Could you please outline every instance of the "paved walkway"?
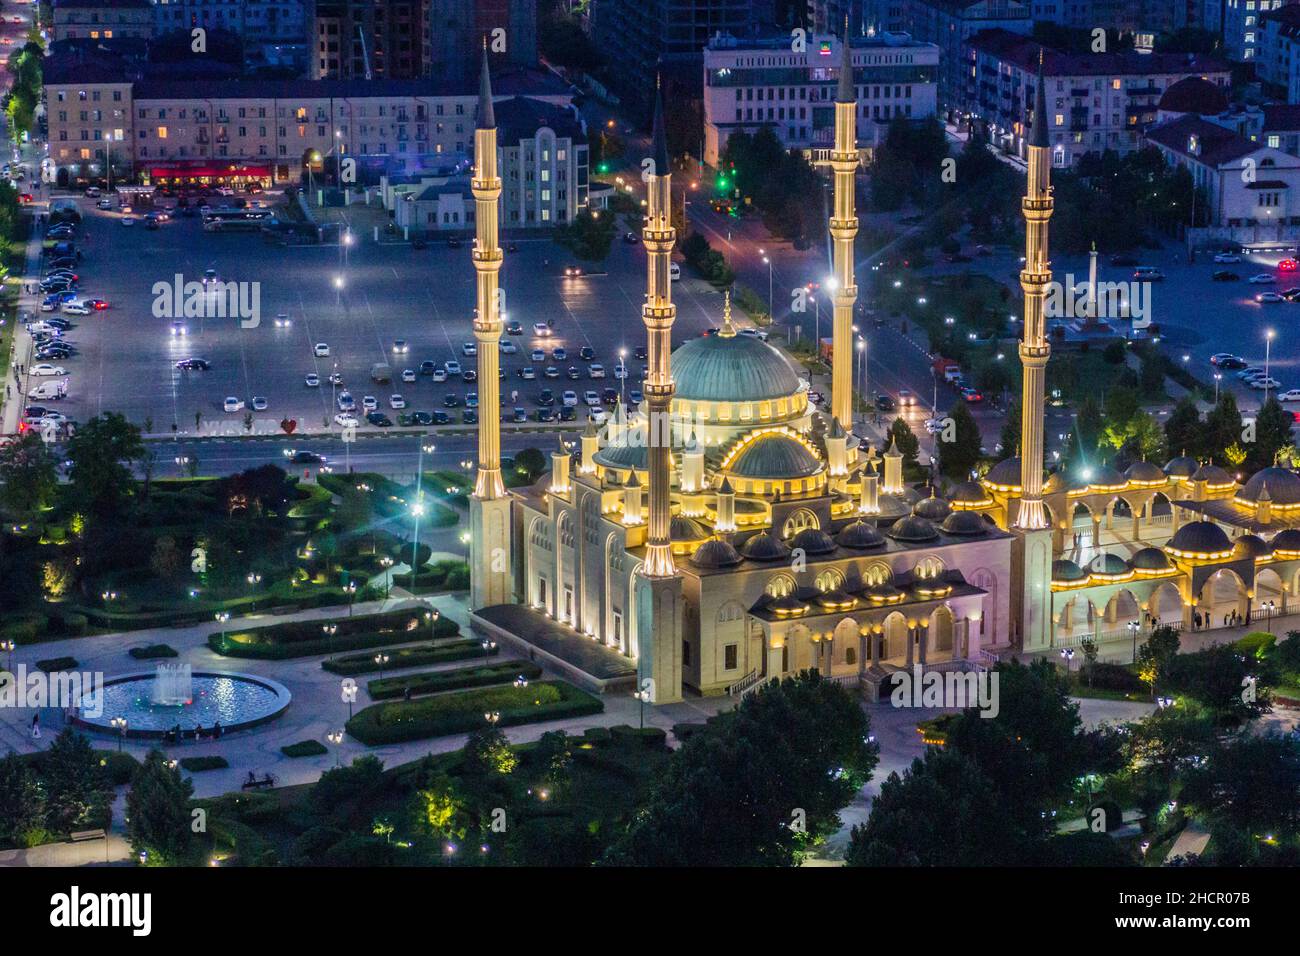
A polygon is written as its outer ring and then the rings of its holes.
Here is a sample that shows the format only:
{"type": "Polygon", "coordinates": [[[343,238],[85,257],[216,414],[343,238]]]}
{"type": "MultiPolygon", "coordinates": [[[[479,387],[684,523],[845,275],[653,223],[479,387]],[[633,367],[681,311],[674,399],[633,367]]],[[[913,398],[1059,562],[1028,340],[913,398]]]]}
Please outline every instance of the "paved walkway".
{"type": "Polygon", "coordinates": [[[1191,820],[1180,833],[1165,857],[1166,861],[1179,856],[1198,856],[1204,852],[1210,840],[1210,833],[1206,830],[1195,820],[1191,820]]]}

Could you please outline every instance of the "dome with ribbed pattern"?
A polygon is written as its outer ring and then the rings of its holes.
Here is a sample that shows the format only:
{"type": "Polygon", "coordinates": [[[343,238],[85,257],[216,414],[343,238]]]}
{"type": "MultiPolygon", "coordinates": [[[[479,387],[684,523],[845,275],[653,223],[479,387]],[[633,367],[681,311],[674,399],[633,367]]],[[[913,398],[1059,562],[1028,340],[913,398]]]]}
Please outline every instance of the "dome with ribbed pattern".
{"type": "Polygon", "coordinates": [[[822,463],[800,440],[778,432],[764,433],[748,443],[733,459],[727,469],[731,473],[744,478],[781,480],[811,477],[822,469],[822,463]]]}
{"type": "Polygon", "coordinates": [[[790,397],[801,389],[801,380],[789,362],[773,347],[755,337],[744,335],[711,335],[691,339],[677,348],[670,356],[671,373],[675,381],[675,397],[684,400],[714,402],[748,402],[790,397]]]}

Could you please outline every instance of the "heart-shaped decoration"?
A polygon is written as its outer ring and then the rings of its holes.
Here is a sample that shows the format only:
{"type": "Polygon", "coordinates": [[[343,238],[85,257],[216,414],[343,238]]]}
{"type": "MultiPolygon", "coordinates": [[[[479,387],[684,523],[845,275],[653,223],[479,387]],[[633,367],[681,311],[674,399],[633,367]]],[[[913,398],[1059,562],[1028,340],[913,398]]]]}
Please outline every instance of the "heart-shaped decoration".
{"type": "Polygon", "coordinates": [[[280,425],[281,428],[286,435],[292,435],[296,429],[297,425],[296,419],[285,418],[281,420],[280,425]]]}

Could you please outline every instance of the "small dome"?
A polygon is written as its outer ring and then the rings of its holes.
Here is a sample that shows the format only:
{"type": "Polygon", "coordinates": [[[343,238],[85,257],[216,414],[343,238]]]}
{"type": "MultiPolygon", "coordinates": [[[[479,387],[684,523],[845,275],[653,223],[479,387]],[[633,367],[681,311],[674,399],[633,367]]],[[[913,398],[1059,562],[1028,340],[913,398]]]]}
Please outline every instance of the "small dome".
{"type": "Polygon", "coordinates": [[[1021,461],[1019,457],[1011,457],[995,464],[984,477],[983,481],[987,485],[1017,489],[1021,487],[1021,461]]]}
{"type": "Polygon", "coordinates": [[[915,515],[899,519],[886,531],[890,537],[902,542],[921,542],[934,540],[938,537],[938,533],[932,523],[924,518],[915,515]]]}
{"type": "Polygon", "coordinates": [[[1243,534],[1234,541],[1234,553],[1255,558],[1266,556],[1270,550],[1269,544],[1255,534],[1243,534]]]}
{"type": "Polygon", "coordinates": [[[720,568],[733,566],[742,562],[742,557],[731,544],[724,540],[714,539],[701,544],[695,551],[691,559],[693,564],[702,568],[720,568]]]}
{"type": "Polygon", "coordinates": [[[1136,552],[1132,557],[1130,563],[1134,569],[1145,571],[1164,571],[1171,569],[1171,564],[1167,555],[1160,548],[1150,547],[1145,547],[1136,552]]]}
{"type": "Polygon", "coordinates": [[[1179,479],[1191,478],[1200,466],[1195,459],[1188,456],[1179,456],[1169,461],[1164,467],[1165,474],[1172,478],[1179,479]]]}
{"type": "Polygon", "coordinates": [[[955,487],[949,499],[954,504],[961,504],[970,506],[983,505],[991,502],[983,486],[974,481],[967,481],[959,484],[955,487]]]}
{"type": "Polygon", "coordinates": [[[1181,527],[1170,541],[1168,547],[1175,551],[1193,555],[1225,553],[1232,551],[1232,545],[1224,531],[1217,525],[1212,522],[1202,520],[1189,523],[1181,527]]]}
{"type": "Polygon", "coordinates": [[[800,549],[807,554],[826,554],[835,550],[835,542],[829,535],[819,529],[813,528],[807,528],[794,536],[790,543],[791,549],[800,549]]]}
{"type": "Polygon", "coordinates": [[[1057,471],[1049,476],[1044,486],[1044,494],[1050,494],[1061,493],[1086,488],[1088,484],[1063,471],[1057,471]]]}
{"type": "Polygon", "coordinates": [[[1130,481],[1145,482],[1163,482],[1167,477],[1161,469],[1153,463],[1145,461],[1137,461],[1130,465],[1124,473],[1124,477],[1130,481]]]}
{"type": "Polygon", "coordinates": [[[709,533],[700,523],[689,517],[680,514],[671,516],[670,527],[670,540],[674,542],[690,542],[699,541],[709,537],[709,533]]]}
{"type": "Polygon", "coordinates": [[[808,605],[793,595],[787,595],[772,600],[767,604],[767,608],[775,613],[788,614],[796,614],[808,611],[808,605]]]}
{"type": "Polygon", "coordinates": [[[933,522],[943,521],[952,511],[951,507],[945,499],[932,496],[921,500],[913,507],[913,514],[933,522]]]}
{"type": "Polygon", "coordinates": [[[831,590],[819,594],[816,599],[823,607],[833,609],[843,609],[856,603],[856,599],[842,590],[836,589],[831,590]]]}
{"type": "Polygon", "coordinates": [[[1256,472],[1242,487],[1237,493],[1236,500],[1253,504],[1260,500],[1263,487],[1267,487],[1268,497],[1274,505],[1287,505],[1300,503],[1300,476],[1291,470],[1279,467],[1269,467],[1256,472]]]}
{"type": "Polygon", "coordinates": [[[1234,483],[1232,477],[1223,469],[1215,465],[1207,463],[1200,466],[1192,476],[1193,481],[1203,481],[1211,485],[1225,485],[1234,483]]]}
{"type": "Polygon", "coordinates": [[[1067,582],[1081,581],[1086,578],[1086,573],[1074,561],[1066,559],[1053,560],[1051,575],[1052,581],[1067,582]]]}
{"type": "Polygon", "coordinates": [[[745,541],[741,548],[741,552],[744,558],[757,561],[766,561],[783,560],[789,557],[790,551],[781,541],[768,532],[763,531],[754,535],[745,541]]]}
{"type": "Polygon", "coordinates": [[[1276,535],[1270,542],[1271,549],[1275,554],[1279,552],[1300,553],[1300,530],[1294,529],[1287,529],[1276,535]]]}
{"type": "Polygon", "coordinates": [[[868,588],[865,592],[866,596],[877,601],[888,601],[896,599],[902,596],[902,592],[895,587],[889,584],[879,584],[868,588]]]}
{"type": "Polygon", "coordinates": [[[1093,469],[1087,480],[1088,486],[1092,488],[1112,488],[1122,486],[1127,483],[1126,478],[1111,466],[1104,464],[1093,469]]]}
{"type": "Polygon", "coordinates": [[[862,521],[856,521],[843,528],[836,536],[836,542],[842,547],[861,550],[880,547],[885,544],[885,539],[875,527],[862,521]]]}
{"type": "Polygon", "coordinates": [[[613,469],[646,471],[648,467],[648,450],[643,435],[639,438],[629,433],[627,440],[622,440],[606,445],[594,454],[594,461],[601,466],[613,469]]]}
{"type": "Polygon", "coordinates": [[[1122,575],[1131,570],[1128,561],[1116,554],[1107,552],[1097,555],[1088,565],[1089,574],[1122,575]]]}
{"type": "Polygon", "coordinates": [[[1172,84],[1165,90],[1158,103],[1158,110],[1164,112],[1213,116],[1225,112],[1229,106],[1227,98],[1219,86],[1199,76],[1187,77],[1172,84]]]}
{"type": "Polygon", "coordinates": [[[972,536],[986,534],[989,530],[989,524],[978,514],[972,511],[957,511],[951,513],[942,523],[940,527],[947,534],[962,536],[972,536]]]}
{"type": "Polygon", "coordinates": [[[809,477],[818,473],[822,467],[821,462],[802,442],[791,436],[777,432],[763,434],[746,444],[731,462],[727,470],[731,473],[745,478],[758,479],[793,479],[809,477]]]}

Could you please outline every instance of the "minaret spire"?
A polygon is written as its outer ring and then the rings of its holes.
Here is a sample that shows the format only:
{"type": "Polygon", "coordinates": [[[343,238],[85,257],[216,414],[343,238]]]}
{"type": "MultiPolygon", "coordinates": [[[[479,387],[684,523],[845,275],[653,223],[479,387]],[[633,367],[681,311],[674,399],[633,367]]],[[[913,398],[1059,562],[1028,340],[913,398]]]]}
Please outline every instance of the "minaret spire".
{"type": "Polygon", "coordinates": [[[1052,278],[1049,258],[1048,225],[1053,209],[1052,188],[1050,184],[1050,143],[1047,120],[1043,53],[1040,49],[1033,115],[1027,152],[1028,156],[1027,191],[1021,205],[1026,224],[1026,260],[1020,276],[1024,297],[1023,337],[1019,349],[1023,369],[1021,453],[1021,500],[1013,526],[1023,530],[1046,529],[1048,522],[1042,498],[1045,367],[1050,355],[1050,346],[1046,335],[1044,304],[1046,289],[1052,278]]]}
{"type": "Polygon", "coordinates": [[[832,237],[834,275],[832,339],[832,383],[831,416],[847,426],[853,422],[852,388],[852,314],[857,295],[854,267],[854,240],[859,227],[855,206],[855,176],[859,161],[856,139],[856,97],[848,21],[846,16],[835,110],[835,144],[829,162],[834,174],[834,207],[829,222],[829,230],[832,237]]]}
{"type": "Polygon", "coordinates": [[[642,311],[648,339],[648,369],[644,389],[647,408],[647,429],[649,504],[646,555],[641,571],[648,578],[672,577],[676,572],[670,543],[670,407],[674,386],[670,371],[671,329],[677,311],[671,301],[670,260],[676,236],[671,219],[671,177],[664,126],[662,94],[657,80],[652,145],[652,164],[647,177],[647,213],[643,230],[643,243],[647,251],[647,296],[642,311]]]}
{"type": "Polygon", "coordinates": [[[478,122],[475,134],[475,172],[471,185],[476,205],[476,239],[472,257],[477,277],[476,311],[473,326],[478,345],[477,357],[480,406],[477,479],[474,495],[484,499],[502,498],[506,494],[500,472],[499,383],[499,343],[502,331],[498,274],[504,259],[498,240],[499,200],[502,188],[497,166],[497,142],[486,42],[483,48],[478,122]]]}

